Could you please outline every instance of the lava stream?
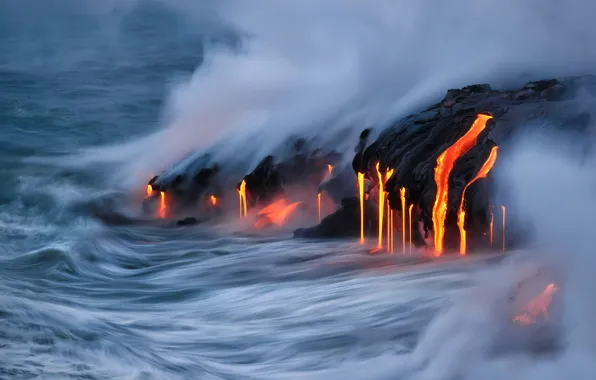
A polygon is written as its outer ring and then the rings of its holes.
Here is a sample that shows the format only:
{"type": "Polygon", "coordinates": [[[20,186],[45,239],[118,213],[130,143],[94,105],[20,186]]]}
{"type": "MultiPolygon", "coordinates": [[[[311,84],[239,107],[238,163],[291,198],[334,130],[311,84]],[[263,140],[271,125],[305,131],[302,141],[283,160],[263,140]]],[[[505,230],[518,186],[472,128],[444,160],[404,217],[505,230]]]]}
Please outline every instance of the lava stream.
{"type": "Polygon", "coordinates": [[[329,164],[327,166],[329,175],[331,175],[333,168],[333,166],[329,164]]]}
{"type": "Polygon", "coordinates": [[[405,220],[406,201],[405,197],[406,193],[406,189],[402,187],[400,190],[401,206],[402,206],[401,210],[402,218],[402,253],[404,253],[405,255],[406,249],[406,232],[405,225],[406,227],[405,220]]]}
{"type": "Polygon", "coordinates": [[[506,214],[506,210],[505,206],[501,206],[502,210],[502,252],[505,252],[505,245],[506,237],[505,232],[506,232],[505,228],[506,214]]]}
{"type": "Polygon", "coordinates": [[[153,193],[153,189],[152,185],[148,184],[146,189],[146,193],[147,197],[150,197],[153,193]]]}
{"type": "Polygon", "coordinates": [[[318,221],[320,224],[321,220],[321,193],[319,193],[317,194],[318,210],[318,221]]]}
{"type": "Polygon", "coordinates": [[[240,217],[241,219],[246,217],[247,216],[247,212],[246,191],[246,182],[247,181],[243,180],[240,185],[238,190],[239,196],[239,201],[240,217]]]}
{"type": "Polygon", "coordinates": [[[364,236],[364,173],[357,173],[359,193],[360,205],[360,244],[364,244],[365,241],[364,236]]]}
{"type": "Polygon", "coordinates": [[[493,236],[494,218],[494,214],[492,205],[491,204],[490,211],[490,218],[491,216],[489,227],[489,238],[490,244],[492,247],[493,241],[493,236]]]}
{"type": "Polygon", "coordinates": [[[166,204],[166,199],[165,192],[161,191],[160,194],[160,200],[159,215],[161,218],[165,218],[166,216],[167,207],[166,204]]]}
{"type": "Polygon", "coordinates": [[[379,169],[379,162],[376,163],[376,169],[378,176],[379,183],[378,187],[379,195],[379,205],[378,228],[378,243],[377,248],[383,248],[383,232],[384,210],[384,197],[385,197],[383,177],[379,169]]]}
{"type": "Polygon", "coordinates": [[[460,234],[460,255],[465,255],[467,250],[467,242],[465,226],[465,214],[464,208],[465,196],[467,188],[479,179],[485,178],[493,167],[497,159],[498,147],[496,146],[492,148],[488,158],[480,169],[478,173],[464,188],[462,192],[462,196],[458,210],[458,218],[457,223],[459,228],[460,234]]]}
{"type": "Polygon", "coordinates": [[[478,135],[485,129],[487,121],[492,119],[492,115],[478,114],[476,119],[469,130],[463,136],[447,149],[438,157],[435,169],[434,179],[437,187],[436,197],[433,208],[432,214],[435,252],[435,256],[440,256],[444,250],[443,242],[445,233],[444,229],[444,225],[447,212],[449,177],[455,163],[457,159],[469,151],[476,143],[478,135]]]}
{"type": "Polygon", "coordinates": [[[410,256],[412,253],[412,211],[413,205],[412,203],[409,207],[408,211],[409,213],[409,250],[410,256]]]}
{"type": "Polygon", "coordinates": [[[212,206],[215,206],[217,203],[217,198],[213,195],[211,195],[209,199],[212,206]]]}

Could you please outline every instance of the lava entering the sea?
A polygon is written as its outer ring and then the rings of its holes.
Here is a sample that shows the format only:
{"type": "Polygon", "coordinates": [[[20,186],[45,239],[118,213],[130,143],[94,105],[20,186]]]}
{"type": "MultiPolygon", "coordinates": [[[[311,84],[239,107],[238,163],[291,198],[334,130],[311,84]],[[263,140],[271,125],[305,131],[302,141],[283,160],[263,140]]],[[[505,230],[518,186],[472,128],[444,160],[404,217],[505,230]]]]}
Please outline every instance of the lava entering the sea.
{"type": "Polygon", "coordinates": [[[437,187],[436,196],[432,212],[433,229],[434,237],[435,255],[440,256],[444,250],[444,236],[445,232],[444,227],[447,210],[448,196],[449,176],[457,159],[469,151],[476,143],[477,137],[485,128],[488,121],[493,117],[485,114],[478,114],[476,119],[469,130],[464,135],[448,148],[438,157],[435,169],[434,179],[437,187]]]}
{"type": "Polygon", "coordinates": [[[412,203],[409,207],[408,211],[409,215],[409,250],[410,256],[412,253],[412,213],[413,205],[412,203]]]}
{"type": "Polygon", "coordinates": [[[147,197],[148,197],[152,196],[153,192],[153,188],[152,185],[148,184],[146,189],[146,193],[147,197]]]}
{"type": "Polygon", "coordinates": [[[462,192],[462,196],[458,210],[458,218],[457,222],[460,232],[460,255],[465,255],[467,250],[467,242],[465,226],[465,217],[466,213],[464,209],[465,196],[467,188],[479,179],[485,178],[493,167],[497,159],[498,147],[496,146],[492,148],[488,158],[480,169],[478,173],[464,188],[462,192]]]}
{"type": "Polygon", "coordinates": [[[217,198],[213,195],[211,195],[209,199],[211,205],[213,206],[217,205],[217,198]]]}
{"type": "Polygon", "coordinates": [[[406,249],[406,227],[405,220],[406,211],[405,213],[406,207],[406,190],[403,186],[400,190],[401,206],[402,206],[401,210],[402,218],[402,253],[404,253],[405,255],[406,249]]]}
{"type": "Polygon", "coordinates": [[[282,226],[289,215],[290,216],[292,214],[301,202],[299,201],[290,204],[289,205],[285,199],[281,199],[267,206],[258,212],[257,216],[258,220],[254,223],[256,228],[261,228],[265,227],[270,224],[273,224],[278,226],[282,226]]]}
{"type": "Polygon", "coordinates": [[[520,313],[512,318],[513,322],[523,325],[535,324],[541,316],[544,320],[548,320],[548,310],[552,302],[553,295],[558,291],[558,287],[553,282],[552,284],[547,285],[543,292],[542,292],[531,300],[529,302],[526,308],[520,313]]]}

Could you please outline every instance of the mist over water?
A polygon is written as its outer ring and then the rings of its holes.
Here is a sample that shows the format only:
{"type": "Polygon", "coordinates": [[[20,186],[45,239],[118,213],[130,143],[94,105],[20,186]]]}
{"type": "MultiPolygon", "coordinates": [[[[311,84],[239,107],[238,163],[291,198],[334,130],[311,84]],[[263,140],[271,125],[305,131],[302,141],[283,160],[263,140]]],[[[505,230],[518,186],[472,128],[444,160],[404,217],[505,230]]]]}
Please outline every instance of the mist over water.
{"type": "Polygon", "coordinates": [[[124,177],[134,182],[145,182],[148,172],[157,173],[193,151],[213,151],[216,161],[241,163],[247,172],[263,157],[276,149],[288,136],[313,137],[333,136],[333,141],[325,142],[340,150],[350,151],[359,132],[366,127],[375,126],[377,134],[388,123],[426,106],[441,97],[448,88],[488,82],[496,86],[514,85],[529,80],[587,73],[596,63],[596,55],[591,47],[596,35],[596,30],[589,16],[596,6],[589,1],[575,1],[573,5],[552,0],[522,2],[510,0],[499,2],[459,0],[449,2],[377,0],[365,3],[353,0],[301,1],[251,1],[208,2],[199,8],[186,1],[162,2],[168,7],[194,22],[208,10],[220,24],[230,28],[242,40],[238,50],[223,49],[217,45],[206,47],[205,60],[187,81],[179,84],[172,92],[165,111],[168,116],[160,130],[142,139],[119,146],[90,151],[82,161],[116,161],[124,177]],[[332,134],[346,128],[352,132],[339,138],[332,134]]]}
{"type": "Polygon", "coordinates": [[[152,0],[92,2],[57,1],[43,4],[0,4],[0,85],[0,267],[0,379],[263,379],[406,379],[410,380],[519,379],[591,379],[594,372],[594,313],[592,264],[593,158],[577,155],[573,140],[557,137],[521,138],[498,171],[511,223],[532,224],[533,244],[502,259],[491,256],[421,263],[422,259],[369,254],[355,241],[303,241],[290,239],[289,229],[255,233],[240,222],[176,229],[155,226],[106,226],[76,206],[118,185],[142,190],[147,179],[191,153],[211,152],[220,163],[235,165],[242,175],[291,135],[319,138],[326,145],[350,154],[362,128],[373,125],[376,133],[394,119],[424,107],[441,97],[447,88],[482,82],[504,87],[528,80],[585,73],[596,67],[594,5],[588,1],[416,1],[230,1],[152,0]],[[509,321],[511,290],[542,266],[560,287],[558,302],[553,302],[551,324],[521,333],[509,321]],[[555,334],[557,343],[543,339],[555,334]]]}

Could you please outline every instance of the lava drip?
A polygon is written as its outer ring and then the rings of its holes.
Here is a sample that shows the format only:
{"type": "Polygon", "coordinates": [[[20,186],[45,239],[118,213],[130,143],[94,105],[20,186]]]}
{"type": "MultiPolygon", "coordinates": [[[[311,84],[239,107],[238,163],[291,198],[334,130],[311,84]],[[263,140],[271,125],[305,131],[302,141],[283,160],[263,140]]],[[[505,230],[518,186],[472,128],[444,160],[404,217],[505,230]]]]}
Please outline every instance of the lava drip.
{"type": "Polygon", "coordinates": [[[320,224],[321,220],[321,194],[320,191],[317,195],[318,211],[318,221],[320,224]]]}
{"type": "Polygon", "coordinates": [[[505,232],[506,232],[505,228],[506,214],[506,210],[505,206],[501,206],[502,210],[502,252],[505,252],[505,247],[506,237],[505,232]]]}
{"type": "Polygon", "coordinates": [[[246,191],[246,182],[247,181],[243,180],[240,185],[238,189],[239,197],[239,205],[240,217],[241,219],[246,218],[247,214],[247,210],[246,191]]]}
{"type": "Polygon", "coordinates": [[[409,250],[410,256],[412,253],[412,211],[413,205],[412,203],[409,207],[408,211],[409,215],[409,250]]]}
{"type": "Polygon", "coordinates": [[[213,206],[217,205],[217,198],[213,195],[211,195],[209,199],[211,205],[213,206]]]}
{"type": "Polygon", "coordinates": [[[383,246],[383,232],[384,210],[384,203],[385,197],[384,184],[383,177],[379,169],[379,162],[377,162],[376,167],[379,183],[378,187],[379,197],[379,206],[378,229],[378,243],[377,248],[381,249],[383,246]]]}
{"type": "Polygon", "coordinates": [[[458,219],[457,223],[459,228],[460,234],[460,255],[465,255],[467,250],[467,242],[465,226],[465,217],[466,213],[464,209],[465,196],[467,188],[479,179],[485,178],[493,167],[496,161],[497,157],[498,147],[496,146],[492,148],[488,158],[480,169],[478,173],[464,188],[462,192],[462,196],[458,210],[458,219]]]}
{"type": "Polygon", "coordinates": [[[438,157],[435,169],[434,178],[437,188],[436,197],[432,212],[434,239],[435,255],[440,256],[444,250],[444,236],[445,232],[444,227],[447,211],[449,178],[450,174],[457,159],[469,151],[476,143],[477,137],[485,128],[488,121],[493,117],[485,114],[478,114],[476,119],[469,130],[464,135],[448,148],[438,157]]]}
{"type": "Polygon", "coordinates": [[[166,199],[165,192],[161,191],[160,194],[160,199],[159,216],[162,218],[166,218],[166,210],[167,212],[166,199]]]}
{"type": "Polygon", "coordinates": [[[146,189],[146,193],[147,197],[148,197],[152,196],[153,192],[153,188],[151,184],[148,184],[146,189]]]}
{"type": "Polygon", "coordinates": [[[401,205],[402,223],[402,253],[404,253],[405,255],[406,249],[406,232],[405,225],[406,227],[405,220],[406,200],[405,196],[406,194],[406,190],[403,186],[400,190],[401,205]]]}
{"type": "Polygon", "coordinates": [[[333,166],[329,164],[327,166],[329,175],[331,175],[333,168],[333,166]]]}
{"type": "Polygon", "coordinates": [[[365,241],[364,236],[364,173],[357,172],[358,183],[360,203],[360,244],[364,244],[365,241]]]}
{"type": "Polygon", "coordinates": [[[490,209],[490,215],[489,234],[489,238],[490,246],[492,246],[493,242],[493,236],[494,218],[494,214],[493,207],[491,204],[490,209]]]}

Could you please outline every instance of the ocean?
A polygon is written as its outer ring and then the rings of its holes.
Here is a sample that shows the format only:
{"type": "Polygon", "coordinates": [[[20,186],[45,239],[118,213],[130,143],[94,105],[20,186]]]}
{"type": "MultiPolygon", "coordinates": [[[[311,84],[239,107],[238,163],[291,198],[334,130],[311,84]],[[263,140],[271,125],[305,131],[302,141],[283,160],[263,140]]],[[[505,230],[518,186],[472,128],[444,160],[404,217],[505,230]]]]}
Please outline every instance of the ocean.
{"type": "MultiPolygon", "coordinates": [[[[172,118],[172,92],[203,65],[217,64],[206,60],[205,51],[219,50],[240,54],[237,32],[213,16],[207,7],[190,20],[159,2],[113,2],[97,5],[65,0],[52,2],[0,2],[0,379],[375,379],[436,379],[549,378],[544,372],[582,379],[586,369],[524,350],[498,355],[485,352],[501,336],[493,328],[509,322],[497,312],[510,307],[500,298],[521,275],[512,275],[495,285],[495,273],[512,273],[521,266],[504,264],[502,255],[484,254],[468,258],[424,259],[419,255],[372,255],[355,240],[314,241],[294,240],[290,230],[256,234],[225,225],[166,228],[157,225],[109,226],[91,217],[83,204],[121,186],[121,167],[138,167],[133,154],[117,155],[109,146],[131,146],[158,131],[172,118]]],[[[178,148],[173,145],[144,153],[154,161],[174,162],[174,156],[161,156],[178,148]]],[[[134,185],[141,185],[148,178],[143,171],[134,185]]],[[[397,109],[413,107],[408,101],[397,109]]]]}

